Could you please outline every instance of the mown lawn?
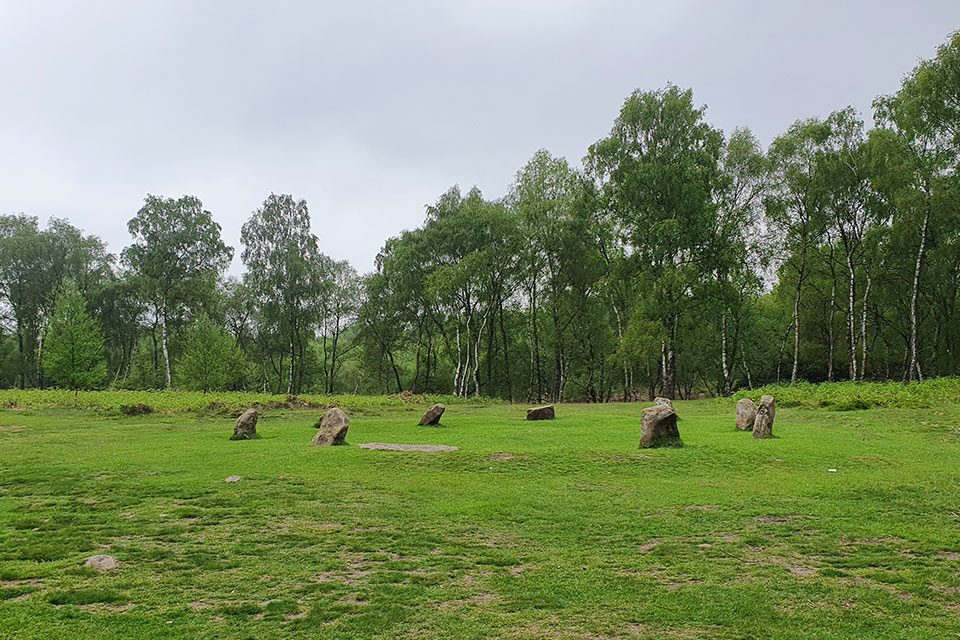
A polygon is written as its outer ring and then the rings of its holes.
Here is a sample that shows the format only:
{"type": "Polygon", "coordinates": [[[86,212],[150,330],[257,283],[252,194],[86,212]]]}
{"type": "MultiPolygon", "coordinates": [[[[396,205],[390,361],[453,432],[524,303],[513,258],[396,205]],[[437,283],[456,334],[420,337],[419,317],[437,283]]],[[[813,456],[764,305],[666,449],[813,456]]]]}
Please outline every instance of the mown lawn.
{"type": "Polygon", "coordinates": [[[778,409],[774,440],[758,441],[733,429],[733,402],[676,402],[685,449],[637,450],[642,405],[562,405],[554,422],[524,422],[522,406],[450,406],[439,428],[416,427],[423,405],[353,412],[348,442],[428,443],[460,446],[458,453],[415,453],[308,447],[320,411],[268,410],[259,423],[260,440],[230,441],[233,417],[192,414],[116,416],[61,410],[6,410],[0,419],[0,638],[621,638],[904,639],[955,638],[960,632],[960,405],[947,403],[932,409],[876,409],[848,412],[783,407],[778,409]],[[102,575],[81,565],[92,554],[113,554],[121,568],[102,575]]]}

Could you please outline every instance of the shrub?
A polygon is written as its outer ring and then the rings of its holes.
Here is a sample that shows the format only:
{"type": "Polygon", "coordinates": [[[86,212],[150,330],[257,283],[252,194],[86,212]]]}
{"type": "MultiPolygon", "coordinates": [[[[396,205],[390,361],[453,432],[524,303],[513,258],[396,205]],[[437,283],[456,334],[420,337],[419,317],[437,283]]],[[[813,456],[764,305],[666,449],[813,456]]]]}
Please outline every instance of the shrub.
{"type": "Polygon", "coordinates": [[[960,378],[937,378],[919,382],[906,384],[895,382],[876,383],[872,382],[841,382],[814,384],[802,382],[796,384],[768,385],[751,391],[741,390],[729,398],[734,402],[742,398],[749,398],[757,402],[762,395],[768,394],[774,396],[779,407],[801,406],[811,408],[823,408],[841,411],[869,409],[875,407],[925,408],[948,402],[960,402],[960,378]]]}

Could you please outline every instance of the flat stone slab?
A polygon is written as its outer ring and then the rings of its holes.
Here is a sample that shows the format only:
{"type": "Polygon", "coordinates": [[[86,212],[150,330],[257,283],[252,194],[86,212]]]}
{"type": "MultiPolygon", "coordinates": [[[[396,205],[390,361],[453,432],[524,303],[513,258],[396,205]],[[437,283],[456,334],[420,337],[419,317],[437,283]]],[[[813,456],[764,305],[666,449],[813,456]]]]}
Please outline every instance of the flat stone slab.
{"type": "Polygon", "coordinates": [[[450,451],[458,451],[458,447],[441,445],[419,445],[403,444],[381,443],[367,443],[357,445],[357,447],[374,450],[405,451],[427,452],[450,451]]]}
{"type": "Polygon", "coordinates": [[[118,568],[118,564],[116,560],[113,556],[105,555],[96,555],[86,558],[84,566],[96,569],[102,573],[108,571],[118,568]]]}

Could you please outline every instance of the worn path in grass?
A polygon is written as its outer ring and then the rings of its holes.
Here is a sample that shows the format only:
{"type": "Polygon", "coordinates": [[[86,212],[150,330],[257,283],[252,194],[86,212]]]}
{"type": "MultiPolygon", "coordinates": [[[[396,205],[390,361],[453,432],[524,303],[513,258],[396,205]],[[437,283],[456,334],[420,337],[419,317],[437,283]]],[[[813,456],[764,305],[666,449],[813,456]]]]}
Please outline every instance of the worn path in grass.
{"type": "Polygon", "coordinates": [[[954,638],[960,631],[960,425],[959,406],[841,412],[780,408],[772,441],[757,441],[733,428],[733,403],[676,402],[685,449],[638,451],[640,405],[560,406],[555,422],[523,422],[524,406],[449,407],[439,428],[415,426],[423,407],[353,415],[347,441],[457,445],[458,452],[418,453],[308,447],[319,411],[268,411],[259,423],[260,440],[231,442],[232,418],[189,415],[106,417],[84,412],[6,411],[0,417],[0,638],[561,638],[903,638],[954,638]],[[121,568],[102,575],[80,564],[92,554],[113,554],[121,568]]]}

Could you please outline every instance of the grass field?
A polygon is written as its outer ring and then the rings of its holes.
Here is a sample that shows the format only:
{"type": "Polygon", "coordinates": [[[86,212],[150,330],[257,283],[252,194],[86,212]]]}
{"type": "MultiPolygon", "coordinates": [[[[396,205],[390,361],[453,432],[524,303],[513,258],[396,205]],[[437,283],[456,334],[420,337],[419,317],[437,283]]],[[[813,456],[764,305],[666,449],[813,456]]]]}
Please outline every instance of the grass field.
{"type": "Polygon", "coordinates": [[[778,407],[773,440],[756,440],[733,429],[733,401],[676,402],[685,449],[638,450],[640,404],[561,405],[555,422],[523,422],[524,406],[451,405],[438,428],[416,427],[423,405],[377,405],[353,412],[347,447],[309,448],[319,410],[266,410],[258,426],[260,440],[230,441],[233,417],[186,412],[129,416],[61,409],[7,409],[0,415],[0,638],[512,638],[905,639],[956,638],[960,632],[960,404],[841,412],[799,407],[778,407]],[[354,445],[366,442],[447,444],[461,447],[456,453],[369,452],[354,445]],[[120,569],[102,574],[81,565],[93,553],[116,556],[120,569]]]}

